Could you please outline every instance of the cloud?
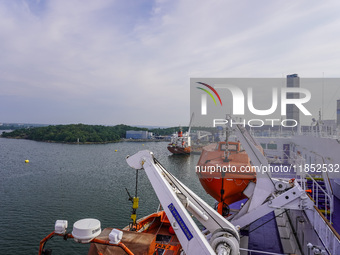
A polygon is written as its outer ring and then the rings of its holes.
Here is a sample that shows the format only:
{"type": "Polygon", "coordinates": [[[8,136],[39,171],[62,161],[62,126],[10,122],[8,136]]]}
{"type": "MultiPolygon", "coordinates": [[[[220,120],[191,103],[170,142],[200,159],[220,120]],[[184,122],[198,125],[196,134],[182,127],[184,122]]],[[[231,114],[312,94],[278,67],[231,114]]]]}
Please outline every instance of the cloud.
{"type": "Polygon", "coordinates": [[[187,125],[189,118],[189,77],[280,77],[289,73],[297,73],[301,76],[320,77],[323,72],[329,77],[337,77],[340,56],[338,30],[340,19],[338,14],[339,4],[335,2],[325,4],[317,1],[304,1],[296,3],[281,1],[241,1],[137,1],[92,1],[86,4],[82,1],[0,1],[0,97],[7,100],[0,100],[0,108],[14,109],[10,111],[2,111],[0,121],[26,122],[61,123],[83,122],[93,124],[114,124],[187,125]]]}

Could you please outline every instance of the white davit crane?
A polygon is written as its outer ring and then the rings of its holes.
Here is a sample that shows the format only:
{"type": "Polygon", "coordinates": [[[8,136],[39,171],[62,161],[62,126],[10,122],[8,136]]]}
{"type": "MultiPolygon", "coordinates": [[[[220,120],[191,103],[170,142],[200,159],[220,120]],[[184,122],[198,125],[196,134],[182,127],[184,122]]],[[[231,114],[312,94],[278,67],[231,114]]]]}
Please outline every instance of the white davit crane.
{"type": "Polygon", "coordinates": [[[240,240],[238,232],[235,227],[207,204],[199,197],[164,168],[154,157],[152,152],[145,150],[137,153],[132,156],[127,157],[127,162],[133,169],[144,169],[173,228],[180,242],[185,253],[189,255],[194,254],[200,254],[239,255],[239,244],[240,240]],[[205,235],[199,229],[188,212],[188,211],[206,228],[205,235]]]}
{"type": "MultiPolygon", "coordinates": [[[[265,215],[277,209],[310,210],[314,210],[314,203],[307,195],[305,191],[295,179],[292,183],[286,180],[271,178],[270,172],[258,171],[257,174],[256,184],[248,185],[247,190],[249,199],[236,215],[235,214],[228,218],[232,224],[236,225],[242,228],[246,226],[265,215]]],[[[246,129],[240,125],[237,125],[232,128],[251,160],[252,165],[257,166],[264,166],[268,167],[268,162],[264,155],[260,152],[256,146],[257,142],[251,137],[246,129]]],[[[232,118],[227,116],[229,123],[231,122],[232,118]]]]}

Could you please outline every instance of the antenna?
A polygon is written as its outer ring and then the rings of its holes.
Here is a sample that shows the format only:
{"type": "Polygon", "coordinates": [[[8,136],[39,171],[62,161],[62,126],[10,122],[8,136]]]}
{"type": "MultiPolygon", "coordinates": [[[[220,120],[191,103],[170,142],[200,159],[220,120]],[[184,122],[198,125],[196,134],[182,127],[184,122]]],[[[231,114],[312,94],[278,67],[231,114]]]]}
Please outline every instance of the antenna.
{"type": "Polygon", "coordinates": [[[323,71],[322,84],[322,105],[321,116],[321,120],[323,120],[324,116],[324,73],[323,71]]]}

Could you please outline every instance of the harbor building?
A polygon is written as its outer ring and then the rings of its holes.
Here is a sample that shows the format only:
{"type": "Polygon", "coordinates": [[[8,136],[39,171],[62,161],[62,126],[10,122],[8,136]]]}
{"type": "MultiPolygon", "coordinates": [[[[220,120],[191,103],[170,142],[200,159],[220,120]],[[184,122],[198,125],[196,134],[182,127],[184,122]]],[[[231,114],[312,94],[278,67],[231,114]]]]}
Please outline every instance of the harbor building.
{"type": "Polygon", "coordinates": [[[140,131],[128,130],[130,131],[126,131],[126,138],[129,139],[148,139],[149,137],[148,131],[140,131]]]}
{"type": "MultiPolygon", "coordinates": [[[[287,104],[286,107],[286,113],[287,119],[292,119],[296,120],[300,125],[299,111],[298,107],[295,105],[291,104],[287,104]]],[[[299,88],[300,86],[300,79],[297,74],[290,74],[292,75],[287,75],[287,87],[290,88],[299,88]]],[[[287,98],[290,99],[296,99],[300,98],[300,97],[299,93],[287,93],[287,98]]],[[[293,121],[289,121],[288,120],[287,125],[294,125],[294,123],[293,121]]]]}

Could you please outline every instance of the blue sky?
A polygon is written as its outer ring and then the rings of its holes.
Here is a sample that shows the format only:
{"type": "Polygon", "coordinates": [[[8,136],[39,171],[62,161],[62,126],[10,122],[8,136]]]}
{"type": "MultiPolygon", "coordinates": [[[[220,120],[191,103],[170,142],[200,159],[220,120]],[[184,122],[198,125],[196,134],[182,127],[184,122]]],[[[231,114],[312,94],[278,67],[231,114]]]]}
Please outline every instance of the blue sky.
{"type": "Polygon", "coordinates": [[[190,116],[190,77],[276,77],[280,78],[292,73],[298,73],[300,77],[339,77],[340,57],[340,1],[334,1],[202,1],[193,0],[173,1],[122,1],[100,0],[93,1],[69,0],[40,1],[30,0],[0,0],[0,122],[10,122],[56,124],[78,123],[112,125],[118,124],[171,126],[188,124],[190,116]]]}

